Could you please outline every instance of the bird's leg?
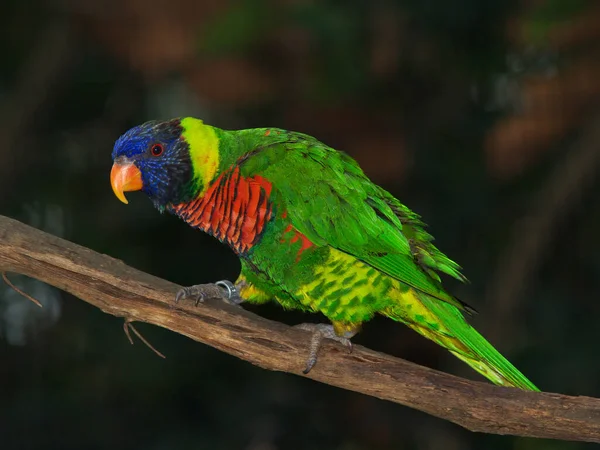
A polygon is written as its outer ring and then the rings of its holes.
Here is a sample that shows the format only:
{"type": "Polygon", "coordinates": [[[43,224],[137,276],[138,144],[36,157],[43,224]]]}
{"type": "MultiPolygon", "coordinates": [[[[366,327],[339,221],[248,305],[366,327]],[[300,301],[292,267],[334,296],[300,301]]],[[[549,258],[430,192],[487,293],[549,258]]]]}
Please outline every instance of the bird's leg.
{"type": "Polygon", "coordinates": [[[226,280],[222,280],[215,283],[193,285],[188,287],[184,287],[177,292],[175,299],[176,304],[182,299],[189,298],[194,299],[196,306],[208,298],[218,298],[231,305],[240,305],[245,300],[239,295],[243,283],[246,283],[243,280],[239,283],[234,285],[231,281],[226,280]]]}
{"type": "Polygon", "coordinates": [[[348,324],[340,322],[334,322],[333,325],[323,324],[304,323],[294,326],[297,328],[308,331],[313,332],[311,340],[309,356],[306,363],[306,367],[302,372],[307,375],[317,362],[317,357],[324,338],[332,339],[340,343],[348,348],[349,352],[352,352],[352,344],[350,340],[360,329],[360,324],[348,324]]]}

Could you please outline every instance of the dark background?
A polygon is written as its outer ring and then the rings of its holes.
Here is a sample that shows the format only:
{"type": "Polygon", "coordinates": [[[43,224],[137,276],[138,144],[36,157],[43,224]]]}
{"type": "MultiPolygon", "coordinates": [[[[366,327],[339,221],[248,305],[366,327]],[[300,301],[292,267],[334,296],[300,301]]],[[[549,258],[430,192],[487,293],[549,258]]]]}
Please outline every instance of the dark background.
{"type": "MultiPolygon", "coordinates": [[[[193,115],[221,128],[280,127],[308,133],[356,157],[370,177],[424,217],[440,248],[462,264],[472,284],[463,286],[448,280],[449,289],[481,311],[472,323],[544,391],[600,397],[599,319],[600,315],[600,210],[595,206],[599,188],[593,176],[600,157],[600,9],[597,2],[576,0],[375,0],[371,1],[247,0],[241,2],[186,0],[36,1],[2,0],[0,12],[0,212],[177,283],[186,285],[236,277],[240,266],[230,250],[171,216],[159,214],[142,194],[130,194],[127,208],[114,197],[109,184],[112,144],[128,128],[149,119],[193,115]]],[[[122,330],[122,321],[42,283],[14,275],[12,280],[45,304],[42,310],[0,284],[0,449],[297,449],[588,449],[592,445],[475,434],[421,412],[291,375],[265,371],[171,332],[139,323],[138,328],[168,359],[162,360],[140,343],[130,347],[122,330]]],[[[479,375],[437,346],[391,320],[374,319],[354,342],[444,371],[479,380],[479,375]]],[[[319,319],[267,306],[252,309],[262,315],[292,324],[319,319]]]]}

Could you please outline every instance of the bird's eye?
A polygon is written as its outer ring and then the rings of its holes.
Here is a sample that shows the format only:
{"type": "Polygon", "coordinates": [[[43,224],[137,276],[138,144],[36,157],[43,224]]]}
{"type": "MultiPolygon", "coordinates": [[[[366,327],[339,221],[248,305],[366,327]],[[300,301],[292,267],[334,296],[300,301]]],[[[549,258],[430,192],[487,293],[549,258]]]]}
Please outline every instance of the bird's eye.
{"type": "Polygon", "coordinates": [[[156,157],[161,156],[164,151],[164,147],[162,144],[158,143],[154,144],[153,144],[150,150],[152,155],[156,157]]]}

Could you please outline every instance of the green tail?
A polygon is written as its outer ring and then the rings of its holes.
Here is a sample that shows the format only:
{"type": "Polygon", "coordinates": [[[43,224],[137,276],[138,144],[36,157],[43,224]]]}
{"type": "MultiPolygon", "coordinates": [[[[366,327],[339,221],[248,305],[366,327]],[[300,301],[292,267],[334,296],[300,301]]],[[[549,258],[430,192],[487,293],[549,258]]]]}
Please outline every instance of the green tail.
{"type": "Polygon", "coordinates": [[[506,386],[511,386],[526,390],[539,391],[539,389],[505,358],[482,336],[472,327],[468,324],[460,312],[453,307],[433,299],[428,299],[423,303],[438,317],[442,323],[469,351],[451,350],[449,351],[496,384],[506,386]]]}
{"type": "MultiPolygon", "coordinates": [[[[503,386],[510,386],[532,391],[540,390],[494,348],[491,344],[472,327],[467,322],[460,311],[456,307],[418,292],[411,291],[412,308],[392,308],[387,311],[387,315],[394,319],[401,321],[416,331],[445,348],[495,384],[503,386]]],[[[403,298],[407,300],[406,293],[403,298]]]]}

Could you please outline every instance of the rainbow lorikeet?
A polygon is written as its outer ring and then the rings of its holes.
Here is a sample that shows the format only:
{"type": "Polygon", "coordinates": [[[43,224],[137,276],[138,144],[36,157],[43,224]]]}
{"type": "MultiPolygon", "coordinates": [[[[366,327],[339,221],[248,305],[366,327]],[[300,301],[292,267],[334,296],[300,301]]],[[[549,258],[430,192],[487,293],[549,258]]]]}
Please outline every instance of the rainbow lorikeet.
{"type": "MultiPolygon", "coordinates": [[[[358,332],[362,324],[378,313],[405,324],[448,350],[494,383],[529,390],[538,390],[533,384],[485,340],[463,317],[472,309],[443,289],[439,273],[463,280],[460,267],[434,246],[419,217],[389,193],[369,180],[355,161],[344,153],[331,148],[311,136],[274,128],[227,131],[204,124],[201,120],[189,117],[165,121],[150,121],[129,130],[115,142],[111,183],[116,197],[127,204],[124,192],[140,190],[147,194],[157,208],[177,215],[191,226],[205,231],[231,247],[241,260],[241,273],[236,283],[220,282],[233,303],[247,302],[258,303],[274,300],[286,308],[323,313],[332,324],[301,324],[302,328],[314,331],[306,372],[315,364],[320,341],[326,336],[350,346],[349,339],[358,332]]],[[[198,285],[182,289],[176,296],[202,299],[210,285],[198,285]]]]}

